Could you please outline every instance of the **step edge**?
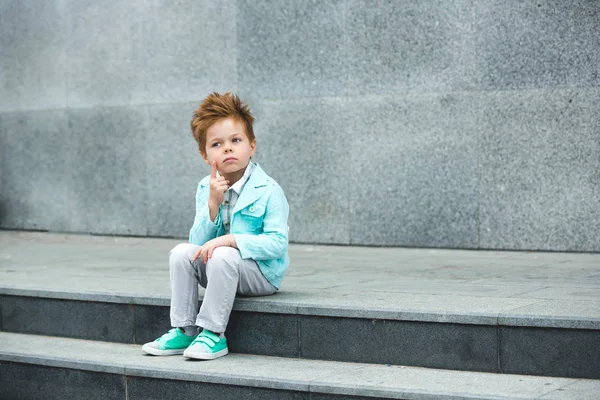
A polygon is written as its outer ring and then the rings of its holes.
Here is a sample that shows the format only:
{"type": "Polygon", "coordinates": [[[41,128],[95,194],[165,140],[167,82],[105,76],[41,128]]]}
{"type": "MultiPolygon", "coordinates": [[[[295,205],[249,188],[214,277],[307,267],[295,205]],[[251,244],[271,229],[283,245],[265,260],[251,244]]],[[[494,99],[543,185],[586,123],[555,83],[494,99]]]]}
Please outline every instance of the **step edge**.
{"type": "MultiPolygon", "coordinates": [[[[590,317],[570,317],[560,316],[550,317],[526,314],[516,314],[514,310],[505,311],[498,313],[458,313],[429,311],[406,309],[373,309],[353,307],[345,307],[321,306],[317,304],[297,304],[281,303],[273,300],[242,298],[236,298],[233,311],[265,313],[270,314],[284,314],[346,318],[443,323],[451,323],[471,325],[503,326],[595,330],[600,330],[600,318],[590,317]]],[[[170,306],[170,298],[163,296],[151,297],[117,293],[108,294],[104,292],[98,292],[56,291],[44,289],[26,289],[8,286],[0,286],[0,295],[43,298],[61,300],[83,301],[133,305],[166,307],[170,306]]]]}
{"type": "MultiPolygon", "coordinates": [[[[157,379],[176,380],[238,386],[249,386],[257,388],[297,391],[313,393],[347,395],[370,397],[380,397],[413,400],[428,398],[434,399],[439,397],[450,400],[457,399],[515,399],[524,397],[503,397],[461,392],[443,392],[421,389],[394,388],[377,386],[377,383],[366,383],[350,387],[339,383],[310,380],[303,381],[281,378],[262,377],[225,374],[205,373],[199,371],[192,373],[166,368],[155,369],[116,362],[104,362],[80,360],[75,360],[68,357],[57,357],[11,352],[0,348],[0,361],[87,371],[157,379]]],[[[548,381],[557,382],[558,386],[546,393],[539,395],[544,396],[551,392],[585,380],[577,378],[551,377],[498,374],[479,372],[437,370],[442,373],[487,376],[491,379],[498,376],[511,377],[518,380],[525,379],[543,379],[548,381]]],[[[366,368],[370,366],[381,367],[378,365],[314,360],[311,362],[320,363],[343,364],[353,366],[357,368],[366,368]]],[[[96,341],[76,339],[55,338],[62,342],[91,343],[96,341]]],[[[435,370],[426,367],[403,367],[415,371],[435,370]]],[[[243,355],[247,357],[282,359],[278,357],[251,355],[243,355]]],[[[141,352],[141,346],[116,344],[120,347],[135,347],[141,352]]],[[[30,336],[25,334],[11,334],[25,337],[30,336]]],[[[321,378],[326,380],[328,376],[321,378]]],[[[596,380],[600,386],[600,380],[596,380]]]]}
{"type": "Polygon", "coordinates": [[[165,369],[153,369],[145,367],[127,365],[92,362],[64,358],[48,357],[44,358],[37,355],[27,355],[5,352],[0,349],[0,362],[10,362],[48,367],[69,369],[154,379],[185,381],[201,383],[237,386],[246,386],[258,388],[325,394],[350,395],[369,397],[383,397],[393,399],[419,399],[423,397],[412,397],[416,395],[427,395],[429,399],[441,396],[447,400],[468,398],[481,399],[491,399],[491,397],[466,397],[460,393],[451,395],[423,390],[407,390],[376,387],[367,384],[356,387],[349,387],[341,384],[307,381],[307,382],[284,379],[261,378],[233,375],[198,372],[194,373],[165,369]]]}

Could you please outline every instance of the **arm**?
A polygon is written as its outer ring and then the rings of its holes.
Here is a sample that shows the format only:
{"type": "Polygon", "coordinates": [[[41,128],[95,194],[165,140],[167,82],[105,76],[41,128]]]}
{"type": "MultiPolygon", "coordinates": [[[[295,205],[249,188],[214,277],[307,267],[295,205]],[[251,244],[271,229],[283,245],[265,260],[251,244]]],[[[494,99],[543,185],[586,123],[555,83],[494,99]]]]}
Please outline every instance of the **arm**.
{"type": "Polygon", "coordinates": [[[224,194],[228,187],[229,182],[222,176],[217,177],[217,162],[213,160],[208,189],[204,179],[199,185],[196,197],[196,215],[194,223],[190,231],[190,235],[189,239],[190,243],[197,245],[202,245],[208,241],[216,237],[218,229],[221,224],[220,211],[220,206],[223,200],[224,194]],[[209,190],[208,196],[205,191],[209,190]]]}
{"type": "Polygon", "coordinates": [[[196,195],[196,213],[194,222],[189,235],[189,243],[197,245],[202,245],[206,242],[216,237],[218,229],[221,223],[220,215],[218,212],[216,219],[211,219],[209,207],[207,203],[206,194],[207,187],[200,183],[196,195]]]}

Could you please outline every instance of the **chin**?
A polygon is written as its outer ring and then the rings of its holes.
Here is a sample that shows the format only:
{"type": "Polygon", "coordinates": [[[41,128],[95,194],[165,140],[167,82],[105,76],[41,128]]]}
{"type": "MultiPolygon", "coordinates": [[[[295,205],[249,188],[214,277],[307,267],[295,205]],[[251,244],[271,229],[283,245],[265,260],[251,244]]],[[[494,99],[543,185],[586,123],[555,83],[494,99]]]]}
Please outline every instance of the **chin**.
{"type": "Polygon", "coordinates": [[[237,165],[228,165],[221,169],[226,173],[231,173],[236,172],[244,168],[237,165]]]}

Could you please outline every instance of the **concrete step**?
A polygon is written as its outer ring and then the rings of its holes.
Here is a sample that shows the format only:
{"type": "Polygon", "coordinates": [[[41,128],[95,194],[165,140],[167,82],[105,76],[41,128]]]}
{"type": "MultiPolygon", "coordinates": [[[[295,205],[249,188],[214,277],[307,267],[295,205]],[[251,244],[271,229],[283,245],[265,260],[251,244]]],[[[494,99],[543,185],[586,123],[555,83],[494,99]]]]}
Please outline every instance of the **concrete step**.
{"type": "Polygon", "coordinates": [[[34,398],[61,399],[70,398],[135,400],[140,399],[191,398],[237,399],[244,398],[283,399],[427,399],[596,399],[600,389],[600,380],[592,380],[453,371],[412,367],[362,364],[295,359],[254,355],[232,354],[217,360],[207,362],[187,360],[180,356],[158,357],[142,355],[140,346],[73,339],[9,333],[0,333],[0,398],[34,398]]]}
{"type": "MultiPolygon", "coordinates": [[[[422,249],[402,249],[290,245],[292,264],[279,294],[267,298],[237,298],[227,334],[233,352],[284,357],[413,366],[471,371],[599,379],[600,375],[600,254],[496,252],[422,249]]],[[[169,329],[169,286],[167,254],[179,241],[160,239],[107,237],[0,231],[0,329],[7,332],[30,333],[136,344],[152,340],[169,329]]]]}
{"type": "MultiPolygon", "coordinates": [[[[330,307],[323,304],[292,304],[289,296],[282,293],[269,298],[237,300],[226,332],[232,352],[282,357],[428,367],[472,371],[599,379],[600,375],[600,330],[594,320],[563,320],[514,318],[456,313],[452,315],[398,312],[357,306],[351,309],[330,307]]],[[[2,331],[76,338],[134,344],[141,344],[155,339],[170,328],[168,299],[121,297],[117,295],[58,293],[4,288],[0,300],[2,315],[0,326],[2,331]]]]}

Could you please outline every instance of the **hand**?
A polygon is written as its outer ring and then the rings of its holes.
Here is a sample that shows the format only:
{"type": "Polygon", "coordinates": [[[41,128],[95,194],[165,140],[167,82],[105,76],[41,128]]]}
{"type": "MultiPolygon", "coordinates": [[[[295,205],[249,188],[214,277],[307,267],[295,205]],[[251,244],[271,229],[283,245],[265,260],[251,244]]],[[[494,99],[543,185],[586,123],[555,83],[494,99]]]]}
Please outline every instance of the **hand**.
{"type": "Polygon", "coordinates": [[[218,208],[224,199],[224,194],[228,189],[229,181],[225,179],[222,175],[217,178],[217,164],[216,160],[212,162],[212,167],[210,177],[210,183],[209,204],[211,211],[215,208],[218,208]]]}
{"type": "Polygon", "coordinates": [[[220,236],[207,242],[197,250],[198,251],[194,254],[193,261],[195,261],[200,257],[202,258],[202,262],[205,264],[207,263],[208,259],[210,259],[215,248],[225,246],[237,248],[233,234],[232,236],[230,233],[229,235],[220,236]]]}

